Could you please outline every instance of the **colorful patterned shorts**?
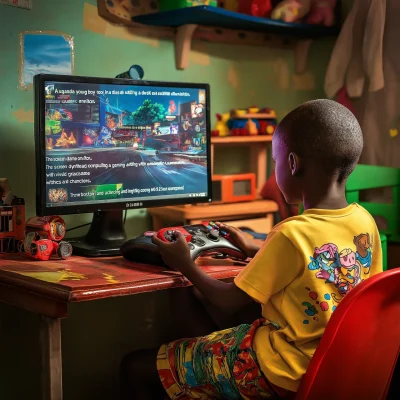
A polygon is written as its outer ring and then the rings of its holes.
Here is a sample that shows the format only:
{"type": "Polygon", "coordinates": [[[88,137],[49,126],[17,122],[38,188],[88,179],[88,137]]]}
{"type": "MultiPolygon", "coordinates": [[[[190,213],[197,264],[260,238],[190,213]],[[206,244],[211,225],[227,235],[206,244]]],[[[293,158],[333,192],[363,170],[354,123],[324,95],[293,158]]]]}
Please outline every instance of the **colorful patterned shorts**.
{"type": "Polygon", "coordinates": [[[262,373],[257,362],[256,354],[252,347],[255,331],[265,321],[257,320],[251,325],[241,325],[235,328],[220,331],[203,337],[178,340],[162,346],[159,351],[157,359],[157,368],[162,383],[170,399],[205,399],[244,399],[249,400],[253,399],[276,398],[284,397],[288,392],[271,384],[262,373]]]}

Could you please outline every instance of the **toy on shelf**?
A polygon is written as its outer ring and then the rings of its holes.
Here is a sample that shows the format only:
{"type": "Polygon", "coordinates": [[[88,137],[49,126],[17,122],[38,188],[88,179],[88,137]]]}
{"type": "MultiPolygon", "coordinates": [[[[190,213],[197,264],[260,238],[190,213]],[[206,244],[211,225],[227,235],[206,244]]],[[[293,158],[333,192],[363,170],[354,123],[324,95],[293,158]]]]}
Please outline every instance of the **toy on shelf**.
{"type": "Polygon", "coordinates": [[[228,136],[229,134],[229,129],[227,125],[227,123],[230,118],[230,113],[225,113],[221,114],[216,114],[217,122],[215,126],[214,131],[218,131],[217,136],[228,136]]]}
{"type": "MultiPolygon", "coordinates": [[[[292,23],[300,20],[306,16],[309,13],[311,5],[311,0],[284,0],[275,7],[271,14],[271,18],[277,20],[281,20],[288,23],[292,23]]],[[[314,1],[318,2],[321,0],[316,0],[314,1]]]]}
{"type": "Polygon", "coordinates": [[[323,26],[329,27],[333,26],[335,22],[335,14],[336,0],[311,0],[311,8],[309,14],[307,15],[306,22],[310,24],[321,25],[325,25],[323,26]]]}
{"type": "Polygon", "coordinates": [[[229,113],[217,114],[217,122],[212,133],[213,136],[237,136],[260,135],[272,135],[276,129],[277,121],[277,116],[274,110],[267,108],[260,109],[256,107],[251,107],[247,109],[239,109],[233,110],[229,113]]]}
{"type": "Polygon", "coordinates": [[[25,230],[25,237],[19,248],[20,251],[35,259],[45,261],[52,258],[66,259],[72,255],[72,247],[70,243],[62,240],[66,233],[66,225],[63,219],[58,216],[53,216],[39,217],[35,216],[28,219],[25,230]]]}
{"type": "Polygon", "coordinates": [[[256,200],[257,195],[256,182],[256,173],[243,173],[245,174],[217,175],[212,175],[212,183],[213,203],[232,203],[256,200]]]}
{"type": "Polygon", "coordinates": [[[24,238],[25,222],[25,204],[24,199],[15,197],[12,192],[9,182],[6,178],[0,178],[0,253],[16,252],[18,242],[24,238]]]}
{"type": "Polygon", "coordinates": [[[217,0],[159,0],[159,10],[162,11],[167,11],[182,8],[200,6],[213,6],[217,7],[219,5],[218,4],[217,0]]]}
{"type": "Polygon", "coordinates": [[[229,119],[223,118],[217,122],[213,132],[213,136],[228,136],[226,133],[228,129],[229,136],[269,135],[271,135],[275,132],[276,124],[276,112],[268,108],[259,109],[258,107],[251,107],[247,109],[232,110],[229,115],[229,119]]]}
{"type": "Polygon", "coordinates": [[[249,15],[257,17],[265,17],[265,18],[270,16],[273,9],[272,5],[271,0],[238,0],[238,4],[237,11],[240,13],[249,15]]]}
{"type": "Polygon", "coordinates": [[[252,119],[248,119],[246,123],[245,128],[247,131],[249,135],[258,135],[258,128],[256,124],[252,119]]]}

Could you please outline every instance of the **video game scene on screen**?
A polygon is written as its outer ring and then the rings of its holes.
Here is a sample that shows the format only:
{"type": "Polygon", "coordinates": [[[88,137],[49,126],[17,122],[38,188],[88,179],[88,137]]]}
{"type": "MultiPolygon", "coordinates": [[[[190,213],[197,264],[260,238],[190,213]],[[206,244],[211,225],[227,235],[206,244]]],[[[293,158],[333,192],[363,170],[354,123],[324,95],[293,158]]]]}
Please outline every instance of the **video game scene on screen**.
{"type": "Polygon", "coordinates": [[[45,93],[46,188],[48,195],[47,206],[71,205],[98,202],[113,202],[126,199],[138,201],[134,206],[141,206],[143,201],[166,197],[183,198],[207,195],[207,176],[206,91],[198,88],[181,88],[117,85],[46,82],[45,93]]]}

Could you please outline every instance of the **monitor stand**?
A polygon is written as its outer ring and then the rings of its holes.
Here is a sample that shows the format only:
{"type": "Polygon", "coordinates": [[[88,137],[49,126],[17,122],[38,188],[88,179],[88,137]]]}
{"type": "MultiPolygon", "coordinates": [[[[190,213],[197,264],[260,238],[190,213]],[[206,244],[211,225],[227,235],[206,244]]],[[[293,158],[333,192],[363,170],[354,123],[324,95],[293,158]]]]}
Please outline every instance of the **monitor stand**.
{"type": "Polygon", "coordinates": [[[73,254],[86,257],[115,256],[120,255],[120,247],[126,240],[126,236],[123,218],[123,210],[115,211],[94,212],[93,219],[90,228],[86,236],[80,238],[68,239],[73,247],[73,254]]]}

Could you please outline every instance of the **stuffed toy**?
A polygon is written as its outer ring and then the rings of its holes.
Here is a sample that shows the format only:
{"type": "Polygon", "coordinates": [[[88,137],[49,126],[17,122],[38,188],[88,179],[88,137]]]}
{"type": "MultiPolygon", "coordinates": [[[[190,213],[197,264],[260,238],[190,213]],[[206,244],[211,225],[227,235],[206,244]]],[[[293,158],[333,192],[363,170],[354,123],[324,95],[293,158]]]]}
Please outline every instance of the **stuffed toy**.
{"type": "Polygon", "coordinates": [[[323,25],[327,27],[334,25],[335,21],[335,12],[336,0],[311,0],[311,6],[310,11],[305,21],[310,24],[314,24],[323,25]]]}
{"type": "Polygon", "coordinates": [[[272,11],[271,18],[277,20],[281,20],[288,23],[296,22],[306,16],[310,10],[311,0],[284,0],[276,6],[274,10],[272,11]]]}

